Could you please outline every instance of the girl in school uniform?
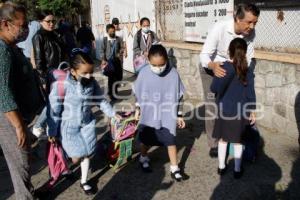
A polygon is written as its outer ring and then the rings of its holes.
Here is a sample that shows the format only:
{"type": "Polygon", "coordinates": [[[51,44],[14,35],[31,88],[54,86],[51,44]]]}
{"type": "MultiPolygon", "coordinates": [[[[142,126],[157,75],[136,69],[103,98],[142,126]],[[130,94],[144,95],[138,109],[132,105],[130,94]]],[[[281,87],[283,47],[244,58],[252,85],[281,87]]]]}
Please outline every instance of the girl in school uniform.
{"type": "Polygon", "coordinates": [[[234,178],[239,179],[243,173],[241,166],[243,148],[242,141],[243,132],[244,132],[247,125],[254,124],[256,119],[254,112],[256,99],[254,85],[254,74],[253,69],[248,67],[247,58],[246,60],[247,45],[246,41],[240,38],[236,38],[229,44],[229,50],[230,60],[226,61],[223,66],[226,71],[226,76],[222,78],[214,77],[211,87],[211,91],[215,93],[217,97],[218,113],[214,129],[213,136],[219,140],[218,147],[218,159],[219,161],[218,174],[222,175],[225,174],[227,168],[226,159],[227,147],[228,143],[234,143],[234,159],[235,163],[234,172],[234,178]]]}
{"type": "Polygon", "coordinates": [[[167,146],[169,158],[171,163],[170,167],[171,177],[177,181],[180,181],[184,179],[178,166],[176,142],[176,126],[179,128],[185,128],[185,123],[182,117],[182,111],[179,105],[182,105],[181,101],[185,90],[179,75],[175,68],[169,65],[167,53],[166,49],[161,45],[154,45],[150,48],[148,56],[150,64],[141,70],[134,84],[134,91],[137,102],[137,113],[140,113],[140,121],[138,129],[138,133],[141,144],[141,155],[139,159],[143,171],[147,172],[151,172],[150,164],[150,160],[147,152],[151,146],[167,146]]]}
{"type": "Polygon", "coordinates": [[[53,137],[59,137],[60,138],[63,148],[67,154],[72,160],[74,164],[80,163],[81,169],[81,189],[88,195],[94,194],[92,188],[87,181],[90,162],[90,156],[94,153],[96,146],[96,120],[93,114],[92,109],[93,106],[99,106],[102,111],[109,117],[118,117],[109,103],[105,100],[104,95],[97,82],[93,77],[93,61],[86,53],[78,52],[71,58],[71,68],[67,75],[67,77],[63,84],[64,94],[64,100],[62,101],[58,94],[62,86],[60,82],[54,82],[49,98],[51,115],[48,118],[48,123],[49,129],[48,134],[53,141],[53,137]]]}

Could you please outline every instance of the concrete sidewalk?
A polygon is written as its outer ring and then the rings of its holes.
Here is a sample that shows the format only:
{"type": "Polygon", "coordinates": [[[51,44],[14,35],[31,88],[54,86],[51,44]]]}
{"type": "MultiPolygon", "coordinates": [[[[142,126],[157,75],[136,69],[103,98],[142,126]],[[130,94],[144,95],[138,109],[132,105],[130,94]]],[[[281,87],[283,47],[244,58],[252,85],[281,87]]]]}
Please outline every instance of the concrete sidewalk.
{"type": "MultiPolygon", "coordinates": [[[[217,159],[211,159],[208,155],[208,148],[206,136],[203,132],[204,121],[193,119],[187,122],[187,128],[183,130],[178,130],[178,140],[179,158],[181,166],[184,166],[185,172],[191,179],[181,183],[177,183],[172,180],[169,173],[169,163],[167,153],[165,148],[153,148],[150,157],[152,161],[151,163],[154,170],[152,174],[144,174],[140,169],[137,160],[134,160],[116,173],[109,169],[98,151],[92,162],[92,167],[90,175],[91,183],[98,187],[98,192],[95,196],[89,197],[85,196],[79,186],[80,182],[80,168],[75,168],[76,180],[62,180],[47,199],[76,200],[90,199],[113,200],[148,200],[152,199],[159,200],[206,200],[210,199],[215,200],[221,199],[228,200],[256,200],[291,199],[300,200],[300,165],[299,150],[297,140],[297,136],[293,137],[277,133],[273,133],[264,129],[260,129],[263,146],[256,163],[244,163],[245,173],[241,180],[234,180],[232,172],[234,163],[230,160],[228,173],[220,179],[217,173],[217,169],[218,163],[217,159]]],[[[34,150],[33,157],[33,174],[32,181],[34,185],[38,187],[44,184],[49,178],[47,165],[45,159],[45,142],[41,142],[34,150]]],[[[13,190],[9,173],[4,158],[0,156],[0,200],[9,199],[14,199],[13,190]]],[[[120,109],[128,103],[132,103],[133,99],[131,98],[118,103],[116,107],[120,109]]],[[[100,123],[106,123],[101,112],[95,111],[100,123]]],[[[99,129],[99,141],[108,127],[105,126],[99,129]]],[[[130,86],[128,85],[121,89],[123,94],[130,94],[130,86]]],[[[131,74],[126,74],[125,79],[131,81],[135,79],[131,74]]],[[[204,111],[202,106],[194,109],[202,115],[204,111]]],[[[102,86],[105,81],[105,78],[98,81],[102,86]]]]}

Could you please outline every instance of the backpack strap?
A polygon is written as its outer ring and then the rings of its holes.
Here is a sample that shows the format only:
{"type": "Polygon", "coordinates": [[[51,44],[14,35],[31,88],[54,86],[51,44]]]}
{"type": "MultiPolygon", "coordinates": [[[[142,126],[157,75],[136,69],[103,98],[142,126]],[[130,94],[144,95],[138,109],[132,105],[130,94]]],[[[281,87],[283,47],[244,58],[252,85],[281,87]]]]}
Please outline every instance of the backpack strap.
{"type": "Polygon", "coordinates": [[[57,83],[58,89],[58,96],[62,102],[64,101],[65,93],[64,80],[58,80],[58,85],[57,83]]]}
{"type": "Polygon", "coordinates": [[[150,31],[150,33],[152,41],[153,42],[155,38],[154,33],[153,31],[150,31]]]}
{"type": "Polygon", "coordinates": [[[140,45],[142,37],[141,28],[137,33],[137,42],[140,47],[140,45]]]}
{"type": "Polygon", "coordinates": [[[107,47],[108,39],[109,38],[105,37],[103,39],[104,50],[105,48],[104,53],[104,60],[106,60],[106,51],[107,47]]]}

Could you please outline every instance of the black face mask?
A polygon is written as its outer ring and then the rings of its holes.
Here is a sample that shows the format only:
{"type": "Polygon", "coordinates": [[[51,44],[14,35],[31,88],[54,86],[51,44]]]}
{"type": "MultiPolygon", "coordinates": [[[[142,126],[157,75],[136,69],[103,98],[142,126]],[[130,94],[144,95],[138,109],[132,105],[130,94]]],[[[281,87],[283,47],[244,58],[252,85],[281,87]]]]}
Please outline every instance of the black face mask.
{"type": "Polygon", "coordinates": [[[109,34],[110,38],[115,38],[115,33],[111,34],[109,34]]]}
{"type": "Polygon", "coordinates": [[[85,87],[89,85],[93,82],[94,78],[95,77],[88,78],[80,76],[79,76],[78,80],[81,84],[84,88],[85,87]]]}

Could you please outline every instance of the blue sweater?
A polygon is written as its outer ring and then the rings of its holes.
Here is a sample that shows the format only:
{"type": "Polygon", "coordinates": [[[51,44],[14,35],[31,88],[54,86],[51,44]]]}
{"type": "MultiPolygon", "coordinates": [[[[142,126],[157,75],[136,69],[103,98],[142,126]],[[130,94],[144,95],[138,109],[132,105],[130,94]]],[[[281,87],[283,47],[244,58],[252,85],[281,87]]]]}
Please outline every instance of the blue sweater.
{"type": "Polygon", "coordinates": [[[226,71],[226,76],[222,78],[214,77],[211,87],[211,91],[217,95],[220,95],[220,100],[219,98],[217,102],[219,109],[221,105],[223,115],[228,117],[239,116],[246,111],[248,111],[256,109],[256,98],[254,84],[254,73],[252,68],[249,68],[247,75],[247,85],[244,85],[239,79],[235,71],[234,66],[228,61],[224,63],[223,67],[226,71]],[[238,112],[240,108],[241,112],[238,112]]]}

